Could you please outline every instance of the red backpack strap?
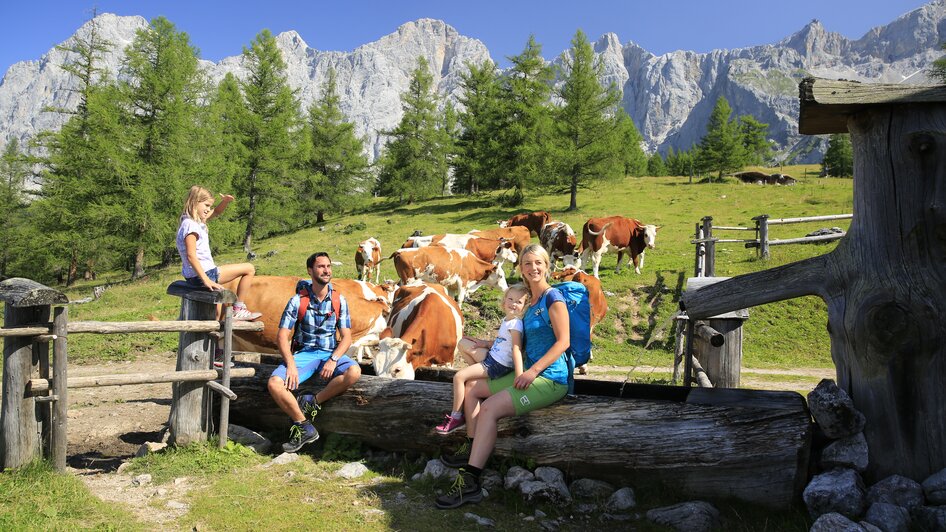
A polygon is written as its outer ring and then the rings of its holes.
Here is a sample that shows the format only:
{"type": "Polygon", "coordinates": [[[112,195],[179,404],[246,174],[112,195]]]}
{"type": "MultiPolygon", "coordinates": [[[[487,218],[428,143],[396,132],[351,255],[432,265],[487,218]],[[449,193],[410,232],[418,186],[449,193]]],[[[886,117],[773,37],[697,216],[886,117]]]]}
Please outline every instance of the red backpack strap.
{"type": "Polygon", "coordinates": [[[303,320],[305,314],[308,308],[310,300],[309,292],[306,286],[302,286],[299,291],[298,294],[300,298],[299,307],[297,313],[297,326],[299,321],[303,320]]]}
{"type": "Polygon", "coordinates": [[[341,295],[339,291],[332,289],[331,294],[332,309],[337,321],[340,317],[340,308],[341,304],[340,299],[341,295]]]}

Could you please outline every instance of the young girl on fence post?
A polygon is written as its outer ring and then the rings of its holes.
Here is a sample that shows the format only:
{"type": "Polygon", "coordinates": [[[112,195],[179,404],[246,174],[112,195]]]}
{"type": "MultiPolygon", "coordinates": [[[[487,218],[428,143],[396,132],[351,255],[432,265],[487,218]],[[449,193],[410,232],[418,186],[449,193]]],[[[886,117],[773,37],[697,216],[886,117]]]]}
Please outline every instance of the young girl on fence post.
{"type": "Polygon", "coordinates": [[[243,302],[244,296],[250,288],[256,267],[249,263],[234,264],[217,266],[212,258],[206,222],[222,213],[235,197],[222,194],[220,202],[214,208],[214,196],[206,189],[195,184],[190,190],[186,199],[176,238],[176,246],[182,261],[182,272],[187,283],[196,288],[206,287],[211,290],[224,290],[223,284],[239,278],[236,292],[238,301],[233,305],[233,318],[239,320],[252,320],[260,317],[261,313],[249,311],[243,302]]]}
{"type": "Polygon", "coordinates": [[[452,412],[446,415],[443,423],[435,428],[436,432],[443,434],[449,434],[466,425],[462,409],[467,382],[476,379],[497,379],[513,371],[517,377],[523,370],[522,362],[523,328],[521,317],[529,298],[529,291],[524,284],[516,284],[509,287],[503,295],[502,306],[505,315],[495,339],[492,343],[488,341],[465,337],[459,343],[460,352],[471,365],[458,371],[453,378],[454,396],[452,412]]]}

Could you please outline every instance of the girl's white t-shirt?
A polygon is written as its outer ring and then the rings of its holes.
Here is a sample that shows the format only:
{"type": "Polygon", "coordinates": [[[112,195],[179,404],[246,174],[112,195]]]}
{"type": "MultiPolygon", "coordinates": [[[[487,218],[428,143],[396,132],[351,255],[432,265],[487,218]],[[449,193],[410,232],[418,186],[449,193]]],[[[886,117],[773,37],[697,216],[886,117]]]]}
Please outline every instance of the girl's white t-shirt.
{"type": "Polygon", "coordinates": [[[514,367],[512,356],[512,340],[511,331],[518,331],[521,337],[523,330],[523,323],[521,319],[516,318],[504,319],[501,324],[496,338],[490,349],[489,354],[493,359],[507,367],[514,367]]]}
{"type": "Polygon", "coordinates": [[[209,236],[206,224],[197,222],[187,215],[182,215],[181,222],[176,238],[176,246],[182,261],[182,273],[185,278],[191,278],[199,275],[197,270],[190,263],[187,258],[185,243],[185,237],[189,234],[193,233],[197,235],[196,249],[196,253],[201,270],[206,272],[216,267],[211,254],[211,250],[209,244],[209,236]]]}

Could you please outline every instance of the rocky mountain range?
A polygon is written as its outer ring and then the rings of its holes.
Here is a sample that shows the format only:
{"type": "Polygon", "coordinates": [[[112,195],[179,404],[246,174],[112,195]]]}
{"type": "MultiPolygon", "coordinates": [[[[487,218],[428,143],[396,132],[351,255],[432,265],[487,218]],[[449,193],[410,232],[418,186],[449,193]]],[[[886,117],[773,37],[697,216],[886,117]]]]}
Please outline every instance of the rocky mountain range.
{"type": "MultiPolygon", "coordinates": [[[[605,83],[613,82],[624,91],[622,103],[642,133],[647,151],[687,148],[704,136],[707,119],[719,95],[727,98],[737,115],[750,114],[770,125],[770,136],[779,148],[781,158],[801,162],[819,162],[822,140],[797,134],[798,82],[806,75],[888,83],[927,83],[924,70],[943,53],[939,45],[946,40],[946,0],[935,0],[853,40],[828,31],[816,19],[797,32],[773,44],[704,53],[680,50],[657,56],[630,41],[623,44],[615,33],[604,34],[592,44],[604,65],[605,83]]],[[[316,98],[329,67],[336,69],[343,110],[356,126],[356,131],[367,138],[371,158],[378,156],[385,140],[378,132],[393,128],[401,118],[400,94],[406,90],[418,56],[424,56],[430,64],[437,90],[448,99],[457,100],[460,77],[467,63],[479,63],[492,57],[481,41],[461,35],[443,20],[421,19],[401,25],[395,32],[348,52],[314,50],[293,30],[276,36],[287,65],[290,85],[297,90],[304,108],[316,98]]],[[[53,48],[39,59],[15,63],[0,80],[0,147],[14,137],[23,141],[44,130],[57,129],[68,117],[44,109],[75,107],[74,80],[59,67],[69,59],[66,53],[53,48]]],[[[95,20],[100,34],[114,45],[103,61],[111,76],[119,74],[124,49],[134,39],[135,31],[148,26],[145,18],[101,14],[95,20]]],[[[217,82],[229,71],[241,77],[246,71],[241,54],[216,62],[202,61],[209,78],[217,82]]],[[[89,32],[91,21],[77,30],[78,35],[89,32]]],[[[551,60],[561,62],[562,54],[551,60]]]]}

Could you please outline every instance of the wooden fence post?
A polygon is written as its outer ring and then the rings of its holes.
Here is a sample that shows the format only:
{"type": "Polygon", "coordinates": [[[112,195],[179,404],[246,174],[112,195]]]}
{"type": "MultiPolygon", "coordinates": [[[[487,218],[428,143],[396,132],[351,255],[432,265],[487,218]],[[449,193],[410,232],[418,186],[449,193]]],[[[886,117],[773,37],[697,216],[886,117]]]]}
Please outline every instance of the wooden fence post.
{"type": "MultiPolygon", "coordinates": [[[[41,456],[40,428],[35,397],[25,395],[26,384],[39,364],[38,356],[34,351],[34,338],[26,336],[4,337],[2,405],[0,409],[0,467],[7,469],[20,467],[41,456]]],[[[0,300],[5,301],[4,328],[48,322],[50,305],[68,303],[67,297],[62,293],[28,279],[13,278],[0,282],[0,300]]]]}
{"type": "Polygon", "coordinates": [[[66,463],[67,437],[68,399],[67,383],[68,357],[67,341],[68,307],[60,306],[55,309],[52,333],[55,337],[53,345],[53,385],[52,394],[58,399],[52,404],[51,427],[50,458],[56,471],[65,471],[66,463]]]}
{"type": "Polygon", "coordinates": [[[694,277],[702,277],[704,270],[705,245],[701,240],[703,237],[703,231],[700,223],[696,223],[695,232],[696,245],[695,253],[694,277]]]}
{"type": "MultiPolygon", "coordinates": [[[[740,384],[743,333],[742,326],[749,316],[747,308],[696,320],[690,319],[694,322],[693,355],[705,372],[713,386],[719,388],[738,388],[740,384]]],[[[692,292],[727,279],[727,277],[688,278],[686,292],[692,292]]]]}
{"type": "MultiPolygon", "coordinates": [[[[172,405],[169,424],[171,443],[178,446],[208,440],[211,394],[205,382],[177,382],[172,385],[172,405]]],[[[194,289],[181,280],[168,286],[167,294],[182,297],[180,316],[180,320],[214,320],[216,316],[216,304],[233,304],[236,300],[235,293],[226,290],[210,292],[204,289],[194,289]]],[[[205,370],[212,367],[215,342],[209,333],[201,332],[180,332],[176,371],[205,370]]]]}
{"type": "MultiPolygon", "coordinates": [[[[709,240],[705,244],[705,255],[703,276],[707,277],[711,277],[715,276],[715,241],[709,240]]],[[[712,216],[706,216],[702,219],[704,238],[708,239],[713,239],[712,228],[712,216]]]]}
{"type": "Polygon", "coordinates": [[[756,222],[758,246],[757,251],[760,258],[767,260],[769,257],[768,221],[769,215],[764,214],[751,218],[756,222]]]}

